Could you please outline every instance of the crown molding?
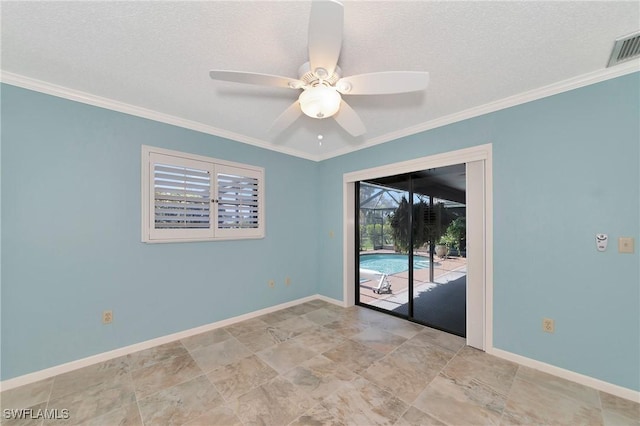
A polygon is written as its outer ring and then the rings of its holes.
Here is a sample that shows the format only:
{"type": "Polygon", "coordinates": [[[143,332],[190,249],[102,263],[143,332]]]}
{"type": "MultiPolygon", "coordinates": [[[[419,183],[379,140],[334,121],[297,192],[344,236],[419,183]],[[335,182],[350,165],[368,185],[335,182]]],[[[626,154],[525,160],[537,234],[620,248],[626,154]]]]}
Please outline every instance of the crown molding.
{"type": "Polygon", "coordinates": [[[94,106],[180,127],[208,134],[274,151],[314,161],[319,161],[312,155],[301,151],[274,145],[263,140],[217,128],[212,126],[130,104],[72,89],[6,71],[0,69],[0,82],[30,90],[94,106]]]}
{"type": "Polygon", "coordinates": [[[115,111],[204,133],[309,160],[319,162],[394,140],[504,109],[597,83],[640,71],[640,60],[634,60],[616,66],[585,74],[472,108],[369,139],[356,146],[350,146],[327,153],[315,155],[298,150],[272,144],[263,140],[217,128],[212,126],[129,104],[79,91],[6,71],[0,69],[0,81],[7,84],[115,111]]]}
{"type": "Polygon", "coordinates": [[[360,150],[394,140],[465,120],[540,99],[612,79],[640,71],[640,60],[634,60],[612,67],[585,74],[535,89],[469,109],[432,120],[394,132],[389,133],[370,139],[356,147],[346,147],[323,156],[319,156],[315,161],[321,161],[360,150]]]}

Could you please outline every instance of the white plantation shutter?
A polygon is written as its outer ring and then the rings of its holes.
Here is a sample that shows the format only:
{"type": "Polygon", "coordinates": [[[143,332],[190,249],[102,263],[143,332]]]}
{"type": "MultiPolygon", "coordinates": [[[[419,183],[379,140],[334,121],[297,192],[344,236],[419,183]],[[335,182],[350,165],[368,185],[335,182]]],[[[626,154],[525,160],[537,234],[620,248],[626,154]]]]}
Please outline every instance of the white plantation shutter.
{"type": "Polygon", "coordinates": [[[210,220],[210,175],[207,171],[161,164],[155,164],[154,169],[155,229],[187,228],[209,228],[210,220]]]}
{"type": "Polygon", "coordinates": [[[219,235],[225,235],[245,233],[237,230],[248,230],[248,233],[253,233],[262,227],[260,192],[261,173],[252,170],[221,166],[216,166],[217,194],[217,226],[219,235]]]}
{"type": "Polygon", "coordinates": [[[263,187],[264,171],[260,168],[233,163],[156,148],[143,146],[143,242],[192,241],[222,239],[260,238],[264,237],[263,210],[263,187]]]}
{"type": "Polygon", "coordinates": [[[193,239],[205,239],[212,236],[211,217],[211,178],[213,171],[213,166],[205,162],[155,153],[151,153],[149,170],[150,202],[149,212],[150,216],[150,239],[155,240],[160,240],[168,238],[193,239]]]}

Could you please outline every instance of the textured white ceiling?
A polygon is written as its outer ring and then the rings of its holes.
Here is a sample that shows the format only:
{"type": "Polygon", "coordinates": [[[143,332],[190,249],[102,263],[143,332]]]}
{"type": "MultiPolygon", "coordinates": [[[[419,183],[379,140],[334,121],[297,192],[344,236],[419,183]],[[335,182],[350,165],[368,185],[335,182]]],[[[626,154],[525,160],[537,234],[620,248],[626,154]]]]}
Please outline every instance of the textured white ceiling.
{"type": "Polygon", "coordinates": [[[307,28],[310,6],[308,1],[280,2],[255,1],[161,2],[140,1],[20,2],[2,1],[1,66],[4,74],[41,81],[153,111],[201,125],[204,130],[308,158],[325,158],[374,143],[460,112],[606,68],[615,38],[640,29],[640,2],[546,2],[348,1],[344,3],[345,17],[344,39],[339,63],[344,75],[390,70],[429,71],[432,78],[427,92],[388,96],[349,96],[344,98],[359,113],[368,130],[364,136],[354,140],[331,119],[317,120],[304,116],[272,141],[266,133],[273,120],[297,98],[298,91],[212,81],[208,76],[209,69],[239,70],[297,77],[297,68],[307,60],[307,28]],[[325,135],[320,147],[317,134],[325,135]]]}

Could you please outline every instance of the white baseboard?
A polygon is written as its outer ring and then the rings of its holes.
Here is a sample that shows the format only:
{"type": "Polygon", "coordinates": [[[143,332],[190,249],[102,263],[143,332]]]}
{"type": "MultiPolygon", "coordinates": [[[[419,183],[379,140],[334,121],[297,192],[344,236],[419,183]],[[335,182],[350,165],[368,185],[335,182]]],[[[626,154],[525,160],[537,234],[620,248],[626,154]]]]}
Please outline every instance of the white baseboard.
{"type": "Polygon", "coordinates": [[[337,305],[341,307],[348,307],[345,302],[322,295],[318,294],[313,297],[327,302],[333,304],[337,305]]]}
{"type": "Polygon", "coordinates": [[[131,345],[66,363],[6,380],[0,382],[0,391],[4,391],[52,377],[61,374],[119,357],[156,346],[168,343],[177,340],[253,318],[282,309],[313,300],[319,299],[342,306],[342,302],[320,295],[313,295],[241,315],[179,332],[152,339],[131,345]]]}
{"type": "Polygon", "coordinates": [[[640,403],[640,392],[609,383],[595,378],[568,370],[539,361],[496,348],[489,348],[486,352],[497,357],[556,376],[565,379],[629,400],[640,403]]]}

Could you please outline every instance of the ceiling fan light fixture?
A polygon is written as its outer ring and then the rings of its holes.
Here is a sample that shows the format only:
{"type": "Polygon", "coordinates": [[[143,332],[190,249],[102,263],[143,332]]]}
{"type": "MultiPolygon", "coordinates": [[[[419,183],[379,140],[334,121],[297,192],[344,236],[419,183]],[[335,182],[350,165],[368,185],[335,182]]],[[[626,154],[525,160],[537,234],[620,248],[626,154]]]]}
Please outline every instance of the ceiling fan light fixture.
{"type": "Polygon", "coordinates": [[[300,94],[299,100],[301,108],[304,114],[313,118],[325,118],[330,117],[337,113],[340,107],[341,100],[341,96],[334,88],[319,84],[319,85],[309,88],[300,94]]]}

